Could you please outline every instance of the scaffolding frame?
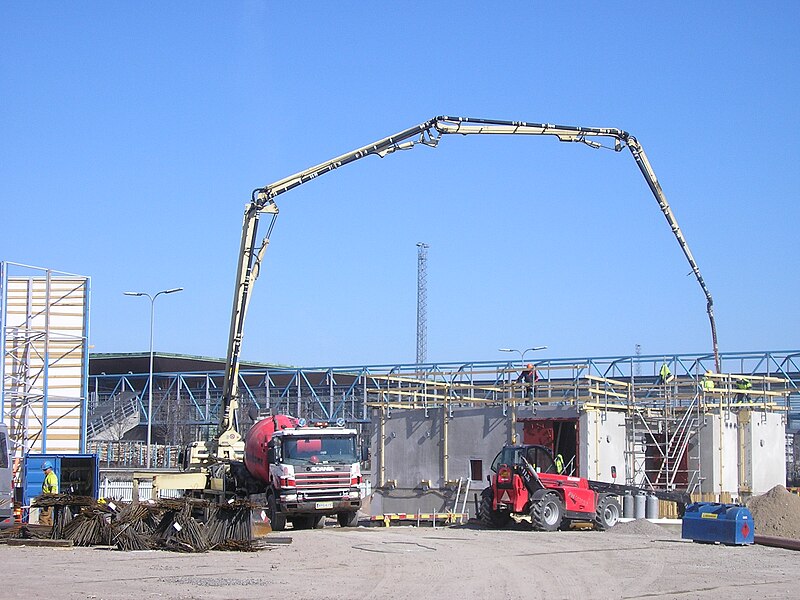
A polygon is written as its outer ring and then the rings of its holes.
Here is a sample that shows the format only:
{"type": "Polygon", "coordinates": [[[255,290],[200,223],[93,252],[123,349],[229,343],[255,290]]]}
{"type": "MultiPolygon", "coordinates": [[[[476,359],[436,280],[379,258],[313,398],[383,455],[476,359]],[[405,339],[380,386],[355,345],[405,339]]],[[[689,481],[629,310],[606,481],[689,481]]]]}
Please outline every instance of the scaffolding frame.
{"type": "MultiPolygon", "coordinates": [[[[244,368],[239,372],[242,412],[245,416],[250,408],[260,414],[283,412],[316,421],[336,422],[340,418],[353,425],[369,422],[368,403],[372,401],[371,394],[382,393],[388,386],[400,393],[417,385],[414,380],[424,381],[422,387],[446,383],[453,389],[462,384],[470,401],[503,401],[497,388],[506,384],[524,368],[522,362],[511,361],[491,361],[393,364],[332,367],[328,366],[292,367],[270,365],[244,368]]],[[[678,380],[700,381],[704,373],[713,366],[713,356],[709,354],[688,354],[684,355],[639,355],[619,357],[544,359],[534,362],[542,377],[536,387],[545,396],[557,401],[585,376],[628,383],[640,391],[636,395],[641,403],[663,401],[655,384],[661,364],[667,363],[678,380]]],[[[216,429],[224,374],[221,369],[204,371],[158,372],[154,375],[154,424],[166,423],[166,404],[179,400],[186,406],[186,422],[199,431],[210,432],[216,429]]],[[[774,376],[788,382],[787,417],[800,425],[800,351],[738,353],[721,353],[722,363],[727,372],[745,375],[774,376]]],[[[136,393],[140,401],[147,396],[147,372],[118,374],[92,374],[89,379],[91,406],[98,406],[107,401],[120,389],[129,389],[136,393]]]]}
{"type": "Polygon", "coordinates": [[[0,262],[0,345],[3,355],[0,367],[0,417],[8,424],[12,455],[16,463],[28,452],[46,452],[74,446],[76,452],[84,452],[86,441],[86,384],[88,376],[88,331],[90,279],[76,274],[9,262],[0,262]]]}

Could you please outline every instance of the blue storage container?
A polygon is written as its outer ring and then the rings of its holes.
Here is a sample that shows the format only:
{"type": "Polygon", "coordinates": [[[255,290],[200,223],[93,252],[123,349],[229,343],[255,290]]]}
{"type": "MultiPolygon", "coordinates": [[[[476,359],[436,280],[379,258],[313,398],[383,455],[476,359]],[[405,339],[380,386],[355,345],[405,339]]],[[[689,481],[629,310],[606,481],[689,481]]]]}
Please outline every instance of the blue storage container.
{"type": "Polygon", "coordinates": [[[92,497],[97,499],[99,492],[99,463],[97,455],[93,454],[27,454],[25,458],[23,468],[23,506],[29,506],[32,500],[41,493],[44,474],[41,468],[45,461],[50,461],[54,466],[54,471],[59,480],[59,492],[92,497]]]}
{"type": "Polygon", "coordinates": [[[711,503],[690,503],[686,508],[682,523],[682,538],[700,542],[712,543],[716,542],[729,545],[746,545],[754,543],[754,526],[752,514],[746,507],[731,504],[711,503]]]}

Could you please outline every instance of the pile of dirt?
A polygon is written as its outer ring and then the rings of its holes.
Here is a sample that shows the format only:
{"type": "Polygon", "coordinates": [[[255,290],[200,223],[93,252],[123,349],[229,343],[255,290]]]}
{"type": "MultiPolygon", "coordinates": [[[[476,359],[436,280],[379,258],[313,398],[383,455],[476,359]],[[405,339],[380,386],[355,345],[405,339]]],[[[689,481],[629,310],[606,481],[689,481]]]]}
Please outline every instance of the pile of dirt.
{"type": "Polygon", "coordinates": [[[674,535],[674,532],[667,529],[646,519],[636,519],[631,521],[618,523],[607,531],[610,533],[616,533],[634,535],[655,536],[674,535]]]}
{"type": "Polygon", "coordinates": [[[777,485],[763,495],[754,497],[747,501],[746,505],[752,513],[755,527],[756,535],[774,536],[795,539],[800,539],[800,495],[791,493],[783,485],[777,485]]]}

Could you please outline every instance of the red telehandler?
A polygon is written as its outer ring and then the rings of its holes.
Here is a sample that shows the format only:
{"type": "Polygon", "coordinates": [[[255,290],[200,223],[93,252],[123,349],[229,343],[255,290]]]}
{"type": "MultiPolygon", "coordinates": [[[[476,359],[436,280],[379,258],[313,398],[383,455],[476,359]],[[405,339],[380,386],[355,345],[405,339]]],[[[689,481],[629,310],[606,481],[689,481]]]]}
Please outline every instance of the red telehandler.
{"type": "MultiPolygon", "coordinates": [[[[569,528],[573,522],[592,523],[597,530],[605,530],[616,525],[622,513],[617,496],[626,493],[645,493],[639,488],[590,480],[558,473],[549,447],[537,445],[505,446],[493,461],[491,469],[495,473],[490,479],[490,486],[483,490],[477,516],[486,527],[501,528],[509,524],[513,515],[529,515],[534,531],[552,531],[569,528]]],[[[680,509],[688,500],[685,494],[678,492],[649,491],[660,498],[677,502],[680,509]]]]}

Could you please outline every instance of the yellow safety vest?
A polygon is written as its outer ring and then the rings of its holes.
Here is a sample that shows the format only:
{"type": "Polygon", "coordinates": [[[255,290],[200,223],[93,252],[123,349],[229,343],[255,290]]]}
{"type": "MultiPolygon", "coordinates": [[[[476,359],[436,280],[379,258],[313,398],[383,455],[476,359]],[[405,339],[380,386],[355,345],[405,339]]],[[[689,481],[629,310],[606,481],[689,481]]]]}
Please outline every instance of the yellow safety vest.
{"type": "Polygon", "coordinates": [[[556,455],[556,456],[554,461],[556,470],[558,474],[562,473],[564,467],[563,460],[562,456],[560,454],[556,455]]]}
{"type": "Polygon", "coordinates": [[[42,494],[59,494],[59,489],[58,491],[59,485],[58,478],[55,473],[51,470],[46,476],[43,482],[42,487],[42,494]]]}

